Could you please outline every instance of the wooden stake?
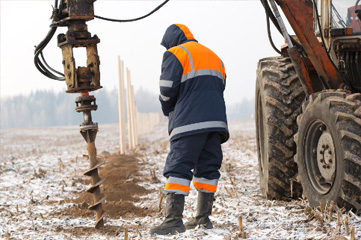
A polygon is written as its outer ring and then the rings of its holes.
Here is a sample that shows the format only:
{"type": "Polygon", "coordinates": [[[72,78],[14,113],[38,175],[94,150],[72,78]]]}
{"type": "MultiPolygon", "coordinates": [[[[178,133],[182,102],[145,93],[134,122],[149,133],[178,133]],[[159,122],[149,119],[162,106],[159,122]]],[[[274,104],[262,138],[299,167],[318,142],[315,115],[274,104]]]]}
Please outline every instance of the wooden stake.
{"type": "Polygon", "coordinates": [[[323,214],[324,212],[324,210],[322,202],[320,202],[320,209],[323,214]]]}
{"type": "Polygon", "coordinates": [[[349,235],[349,222],[348,215],[346,215],[345,218],[345,234],[348,235],[349,235]]]}
{"type": "Polygon", "coordinates": [[[238,236],[242,238],[242,239],[246,238],[246,233],[244,232],[243,225],[242,216],[240,216],[238,217],[239,227],[239,232],[238,236]]]}
{"type": "Polygon", "coordinates": [[[238,217],[239,227],[239,231],[241,235],[243,232],[243,227],[242,216],[240,216],[238,217]]]}
{"type": "Polygon", "coordinates": [[[337,214],[337,220],[336,227],[336,231],[339,233],[341,229],[341,213],[338,209],[337,214]]]}
{"type": "Polygon", "coordinates": [[[325,212],[327,212],[329,204],[329,201],[327,199],[325,207],[325,212]]]}
{"type": "Polygon", "coordinates": [[[331,201],[329,211],[329,221],[330,223],[332,219],[333,205],[334,205],[333,201],[331,201]]]}
{"type": "Polygon", "coordinates": [[[350,240],[355,240],[355,227],[353,226],[351,226],[351,233],[350,240]]]}
{"type": "Polygon", "coordinates": [[[127,227],[124,231],[124,240],[128,240],[128,230],[127,227]]]}
{"type": "Polygon", "coordinates": [[[163,194],[161,194],[159,200],[159,202],[158,211],[161,212],[162,208],[163,194]]]}
{"type": "Polygon", "coordinates": [[[159,187],[159,204],[158,208],[159,212],[161,212],[162,206],[163,197],[164,195],[162,191],[162,187],[159,187]]]}
{"type": "Polygon", "coordinates": [[[133,129],[132,127],[133,140],[133,144],[134,148],[138,145],[138,141],[137,126],[137,120],[136,122],[137,116],[137,110],[135,102],[134,93],[134,89],[133,85],[130,86],[131,100],[131,105],[132,121],[133,129]]]}
{"type": "Polygon", "coordinates": [[[132,124],[131,103],[131,87],[130,76],[130,72],[128,68],[126,69],[127,81],[127,112],[128,130],[128,146],[129,150],[133,150],[135,146],[133,146],[133,141],[132,128],[133,128],[132,124]]]}
{"type": "Polygon", "coordinates": [[[125,138],[126,134],[125,107],[125,99],[124,78],[124,62],[120,60],[120,58],[118,55],[118,70],[119,74],[118,89],[118,98],[119,118],[119,125],[120,145],[120,154],[124,154],[125,152],[125,147],[126,143],[125,138]]]}

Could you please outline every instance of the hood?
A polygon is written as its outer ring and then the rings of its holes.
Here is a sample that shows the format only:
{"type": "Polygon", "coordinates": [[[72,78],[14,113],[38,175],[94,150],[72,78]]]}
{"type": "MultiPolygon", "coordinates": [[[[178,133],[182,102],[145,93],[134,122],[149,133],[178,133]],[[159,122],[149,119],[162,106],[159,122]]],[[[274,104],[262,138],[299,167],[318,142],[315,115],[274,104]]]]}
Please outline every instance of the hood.
{"type": "Polygon", "coordinates": [[[161,45],[168,49],[173,47],[184,43],[190,41],[196,41],[193,36],[193,35],[185,25],[181,24],[172,24],[172,25],[168,27],[165,33],[161,42],[161,45]]]}

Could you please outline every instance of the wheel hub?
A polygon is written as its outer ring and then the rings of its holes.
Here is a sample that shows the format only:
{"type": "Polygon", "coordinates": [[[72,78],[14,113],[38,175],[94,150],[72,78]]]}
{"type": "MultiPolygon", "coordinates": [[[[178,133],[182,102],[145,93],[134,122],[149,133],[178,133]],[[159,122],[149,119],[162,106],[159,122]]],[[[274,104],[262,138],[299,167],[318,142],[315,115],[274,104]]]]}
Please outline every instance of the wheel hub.
{"type": "Polygon", "coordinates": [[[334,176],[336,168],[336,163],[335,150],[331,134],[327,132],[323,132],[319,139],[317,146],[317,162],[320,173],[323,178],[324,178],[326,182],[330,182],[332,183],[334,176]]]}

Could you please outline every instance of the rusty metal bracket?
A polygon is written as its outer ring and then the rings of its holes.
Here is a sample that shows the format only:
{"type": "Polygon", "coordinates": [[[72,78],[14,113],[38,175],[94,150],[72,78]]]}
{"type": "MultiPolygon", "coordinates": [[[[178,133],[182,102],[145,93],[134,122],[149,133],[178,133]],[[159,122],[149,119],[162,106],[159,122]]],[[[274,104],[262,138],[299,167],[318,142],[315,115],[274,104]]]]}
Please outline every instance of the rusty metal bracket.
{"type": "Polygon", "coordinates": [[[86,24],[87,21],[94,19],[94,9],[93,4],[94,0],[62,0],[63,9],[61,9],[61,13],[57,17],[58,21],[54,22],[53,25],[60,26],[68,26],[68,31],[64,34],[58,34],[58,45],[62,50],[65,78],[67,85],[67,93],[87,92],[96,90],[101,88],[100,81],[100,69],[99,71],[100,62],[97,50],[97,45],[101,40],[95,35],[92,37],[86,24]],[[87,54],[87,67],[77,67],[73,52],[73,48],[79,48],[85,46],[87,54]]]}
{"type": "MultiPolygon", "coordinates": [[[[342,89],[345,85],[343,78],[332,63],[325,50],[319,42],[314,33],[313,24],[313,2],[310,0],[301,0],[297,1],[291,0],[277,0],[277,2],[282,9],[285,15],[297,36],[307,55],[319,76],[319,81],[328,89],[342,89]]],[[[309,89],[311,93],[313,90],[309,89]]]]}

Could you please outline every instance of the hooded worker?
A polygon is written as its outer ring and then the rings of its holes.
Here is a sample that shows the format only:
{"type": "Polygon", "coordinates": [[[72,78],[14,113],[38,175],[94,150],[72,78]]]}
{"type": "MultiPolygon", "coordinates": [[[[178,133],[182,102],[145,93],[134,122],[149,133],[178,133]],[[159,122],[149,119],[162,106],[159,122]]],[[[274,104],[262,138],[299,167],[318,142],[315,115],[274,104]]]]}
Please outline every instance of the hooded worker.
{"type": "Polygon", "coordinates": [[[166,31],[161,43],[167,50],[163,55],[163,59],[160,80],[160,100],[163,113],[169,118],[170,151],[167,157],[163,173],[167,180],[164,190],[166,197],[165,219],[162,224],[149,230],[151,234],[173,234],[194,228],[199,225],[208,228],[214,228],[209,218],[211,214],[214,197],[220,175],[219,171],[222,161],[222,155],[221,144],[227,141],[229,137],[223,93],[225,87],[226,75],[224,65],[220,58],[212,51],[199,43],[185,25],[179,24],[172,24],[166,31]],[[184,199],[189,193],[191,180],[198,192],[197,212],[195,218],[183,225],[182,217],[184,206],[184,199]]]}

